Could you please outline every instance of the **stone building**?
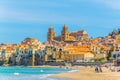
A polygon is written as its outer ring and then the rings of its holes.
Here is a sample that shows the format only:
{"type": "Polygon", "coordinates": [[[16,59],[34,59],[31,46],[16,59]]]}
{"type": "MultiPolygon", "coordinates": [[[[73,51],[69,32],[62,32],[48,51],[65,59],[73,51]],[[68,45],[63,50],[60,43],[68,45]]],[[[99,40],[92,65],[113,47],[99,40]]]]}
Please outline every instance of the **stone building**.
{"type": "Polygon", "coordinates": [[[53,41],[55,38],[55,33],[53,28],[51,27],[53,26],[50,26],[47,36],[47,40],[49,41],[53,41]]]}
{"type": "Polygon", "coordinates": [[[83,30],[81,30],[79,31],[72,32],[71,31],[70,36],[72,36],[77,40],[81,40],[88,39],[88,35],[87,31],[83,30]]]}
{"type": "Polygon", "coordinates": [[[60,48],[55,47],[51,46],[46,46],[45,51],[45,62],[51,62],[55,61],[53,62],[62,61],[62,49],[60,48]]]}
{"type": "Polygon", "coordinates": [[[72,36],[70,36],[70,33],[69,33],[67,25],[64,25],[64,26],[61,33],[61,41],[71,41],[76,39],[72,36]]]}
{"type": "Polygon", "coordinates": [[[61,41],[67,42],[74,41],[72,42],[86,39],[88,39],[88,35],[87,31],[83,30],[78,31],[74,32],[71,32],[71,34],[68,30],[68,26],[65,24],[63,27],[62,32],[61,30],[61,35],[59,36],[55,36],[55,34],[54,29],[50,26],[47,37],[48,39],[48,41],[54,41],[52,40],[61,41]]]}

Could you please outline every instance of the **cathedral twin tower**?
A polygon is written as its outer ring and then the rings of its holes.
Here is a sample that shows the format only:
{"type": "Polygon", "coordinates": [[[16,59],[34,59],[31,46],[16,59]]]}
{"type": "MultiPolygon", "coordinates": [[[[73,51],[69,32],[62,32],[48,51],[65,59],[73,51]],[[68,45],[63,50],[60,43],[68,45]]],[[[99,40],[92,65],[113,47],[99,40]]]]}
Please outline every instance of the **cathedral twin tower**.
{"type": "Polygon", "coordinates": [[[88,35],[86,31],[84,30],[74,32],[70,33],[69,33],[67,25],[64,25],[62,31],[61,32],[61,36],[56,36],[56,32],[55,34],[53,27],[51,25],[48,31],[47,40],[50,41],[56,40],[59,41],[74,41],[82,39],[84,39],[88,38],[88,35]]]}
{"type": "MultiPolygon", "coordinates": [[[[69,40],[69,35],[68,28],[65,24],[61,33],[61,38],[57,41],[64,41],[69,40]]],[[[48,32],[47,40],[50,41],[56,40],[57,36],[56,38],[56,33],[54,31],[53,27],[51,25],[48,32]]]]}
{"type": "Polygon", "coordinates": [[[49,41],[53,41],[56,35],[52,26],[51,25],[48,32],[47,39],[49,41]]]}

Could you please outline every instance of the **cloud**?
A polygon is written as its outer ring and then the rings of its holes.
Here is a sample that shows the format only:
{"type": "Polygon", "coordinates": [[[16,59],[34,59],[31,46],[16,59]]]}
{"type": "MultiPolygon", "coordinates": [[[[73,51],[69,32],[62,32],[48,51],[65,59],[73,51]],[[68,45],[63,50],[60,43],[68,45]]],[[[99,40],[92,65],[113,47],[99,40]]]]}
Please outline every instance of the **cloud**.
{"type": "MultiPolygon", "coordinates": [[[[0,13],[0,22],[20,22],[24,23],[25,22],[40,23],[50,23],[48,24],[60,23],[64,24],[65,23],[72,23],[80,21],[80,19],[78,17],[74,16],[64,15],[55,11],[44,10],[38,11],[34,11],[36,12],[27,10],[26,11],[24,10],[10,9],[3,9],[2,13],[0,13]]],[[[86,17],[82,16],[84,17],[80,17],[84,19],[86,17]]]]}
{"type": "Polygon", "coordinates": [[[92,1],[86,0],[75,0],[65,1],[61,1],[60,0],[59,5],[57,0],[53,0],[49,2],[47,0],[45,1],[38,1],[40,0],[34,1],[27,1],[29,0],[23,1],[24,0],[16,2],[12,1],[6,2],[6,1],[1,4],[3,5],[0,5],[0,22],[4,22],[9,23],[13,22],[16,23],[16,22],[23,23],[39,23],[56,24],[65,24],[63,23],[70,24],[84,24],[82,25],[89,24],[87,25],[96,23],[96,25],[104,23],[104,24],[111,23],[111,24],[114,22],[110,20],[112,20],[116,21],[116,20],[118,21],[113,23],[119,24],[116,22],[119,22],[119,15],[120,15],[117,10],[115,13],[113,10],[107,10],[106,8],[102,7],[104,5],[108,7],[112,8],[119,9],[120,7],[118,8],[116,6],[117,3],[119,7],[119,5],[120,1],[116,2],[112,0],[90,0],[92,1]],[[96,4],[100,4],[100,5],[96,5],[96,4]],[[103,5],[101,5],[102,3],[103,5]],[[91,6],[92,5],[94,6],[91,6]]]}
{"type": "Polygon", "coordinates": [[[67,19],[66,17],[59,14],[58,13],[57,11],[60,7],[60,9],[62,8],[66,8],[69,6],[65,3],[63,2],[65,1],[60,1],[59,5],[58,3],[57,5],[57,0],[51,1],[50,2],[46,0],[47,1],[42,0],[44,1],[40,0],[42,1],[37,0],[35,1],[30,0],[29,2],[29,0],[23,1],[25,0],[21,1],[19,1],[17,2],[12,0],[10,1],[6,0],[2,2],[0,0],[0,22],[34,22],[32,23],[36,22],[39,23],[37,22],[42,23],[54,23],[59,21],[62,22],[66,21],[67,19]],[[55,9],[56,11],[53,10],[55,9]],[[62,20],[63,19],[65,20],[62,20]]]}
{"type": "Polygon", "coordinates": [[[8,11],[3,13],[2,13],[1,17],[0,15],[1,21],[5,22],[3,21],[7,22],[5,21],[9,22],[13,22],[11,21],[18,22],[37,22],[35,23],[42,22],[46,22],[51,21],[49,22],[53,21],[54,19],[52,21],[52,18],[54,15],[51,14],[51,16],[49,16],[44,13],[45,14],[41,13],[36,14],[38,13],[26,12],[19,11],[21,12],[17,11],[19,12],[13,11],[8,11]],[[50,19],[51,19],[51,20],[50,20],[50,19]]]}
{"type": "Polygon", "coordinates": [[[102,4],[108,7],[113,9],[120,10],[120,0],[92,0],[94,1],[102,4]]]}

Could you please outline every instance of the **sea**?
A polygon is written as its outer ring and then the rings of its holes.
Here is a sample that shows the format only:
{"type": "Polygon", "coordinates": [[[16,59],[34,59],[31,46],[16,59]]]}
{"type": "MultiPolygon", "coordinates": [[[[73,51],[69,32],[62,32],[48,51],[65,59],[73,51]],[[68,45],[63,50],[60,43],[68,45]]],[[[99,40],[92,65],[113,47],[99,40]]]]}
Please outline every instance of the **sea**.
{"type": "Polygon", "coordinates": [[[49,76],[53,76],[51,75],[67,72],[72,72],[75,70],[60,68],[37,68],[23,67],[0,67],[0,80],[69,80],[71,79],[61,78],[57,79],[59,78],[52,78],[49,76]]]}

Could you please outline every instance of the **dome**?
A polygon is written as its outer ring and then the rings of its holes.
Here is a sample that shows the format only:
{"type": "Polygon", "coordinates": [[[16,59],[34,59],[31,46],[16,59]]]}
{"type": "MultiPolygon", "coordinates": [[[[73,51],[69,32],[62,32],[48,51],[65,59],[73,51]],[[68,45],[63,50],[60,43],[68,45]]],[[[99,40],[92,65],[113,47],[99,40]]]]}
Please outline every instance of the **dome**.
{"type": "Polygon", "coordinates": [[[22,40],[22,44],[31,44],[36,45],[40,45],[41,43],[38,39],[34,38],[25,38],[23,42],[22,40]]]}

